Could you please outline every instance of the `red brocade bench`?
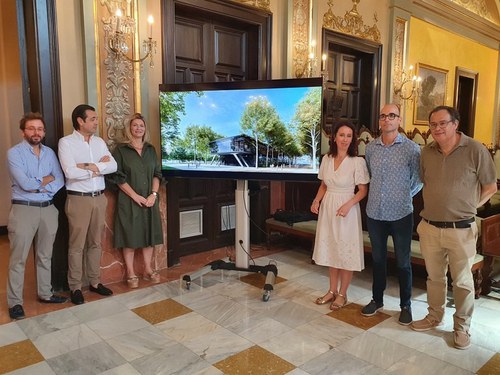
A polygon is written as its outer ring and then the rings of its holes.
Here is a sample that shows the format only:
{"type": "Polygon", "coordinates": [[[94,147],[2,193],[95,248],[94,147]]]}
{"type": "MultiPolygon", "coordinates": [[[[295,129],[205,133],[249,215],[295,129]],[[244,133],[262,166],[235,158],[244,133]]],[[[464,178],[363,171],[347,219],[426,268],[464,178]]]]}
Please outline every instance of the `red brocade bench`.
{"type": "MultiPolygon", "coordinates": [[[[314,220],[295,223],[292,226],[280,221],[278,221],[273,218],[266,219],[267,238],[269,239],[272,233],[277,233],[311,240],[314,248],[314,245],[317,220],[314,220]]],[[[481,285],[483,280],[482,273],[482,269],[484,265],[484,257],[479,252],[475,257],[473,266],[471,270],[473,274],[475,289],[475,297],[478,298],[481,292],[481,285]]],[[[411,251],[411,261],[413,265],[426,266],[420,250],[419,240],[412,240],[411,251]]],[[[371,253],[371,244],[367,231],[363,231],[363,241],[365,253],[371,253]]],[[[389,237],[388,244],[388,256],[395,259],[394,250],[394,246],[392,241],[392,237],[389,237]]],[[[482,219],[481,218],[477,218],[478,227],[480,228],[482,219]]]]}

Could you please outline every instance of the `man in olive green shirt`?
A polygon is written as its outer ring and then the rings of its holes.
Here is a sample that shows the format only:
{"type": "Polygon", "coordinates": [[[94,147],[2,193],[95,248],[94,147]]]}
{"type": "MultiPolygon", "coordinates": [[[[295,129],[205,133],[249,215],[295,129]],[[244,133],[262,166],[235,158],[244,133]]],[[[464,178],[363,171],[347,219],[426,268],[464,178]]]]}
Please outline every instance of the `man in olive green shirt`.
{"type": "Polygon", "coordinates": [[[486,202],[496,191],[496,173],[494,163],[487,149],[480,143],[458,131],[459,113],[453,107],[439,106],[432,110],[429,116],[429,124],[434,141],[422,150],[421,159],[421,179],[424,184],[423,191],[424,208],[421,213],[422,219],[417,229],[419,236],[421,251],[424,258],[428,275],[427,282],[428,314],[424,319],[412,323],[411,328],[417,331],[425,331],[441,325],[445,311],[447,288],[447,276],[448,267],[453,281],[453,292],[456,310],[454,316],[454,346],[459,349],[467,349],[470,345],[470,336],[469,331],[474,305],[474,285],[471,270],[476,252],[476,244],[478,232],[475,220],[477,208],[486,202]]]}

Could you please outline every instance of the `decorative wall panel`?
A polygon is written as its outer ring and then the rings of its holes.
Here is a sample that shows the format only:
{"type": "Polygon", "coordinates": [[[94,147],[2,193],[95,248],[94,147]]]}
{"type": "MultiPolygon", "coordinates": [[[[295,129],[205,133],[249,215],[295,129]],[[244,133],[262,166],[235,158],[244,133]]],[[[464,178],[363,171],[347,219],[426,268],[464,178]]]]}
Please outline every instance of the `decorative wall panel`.
{"type": "MultiPolygon", "coordinates": [[[[406,38],[406,27],[407,21],[401,18],[396,18],[395,23],[394,47],[393,62],[393,87],[401,87],[402,81],[402,76],[404,65],[405,42],[406,38]]],[[[393,95],[393,102],[400,104],[401,98],[397,95],[393,95]]]]}
{"type": "Polygon", "coordinates": [[[297,78],[301,78],[307,76],[308,57],[310,41],[310,37],[311,19],[310,15],[312,4],[309,0],[293,0],[293,11],[292,16],[293,20],[292,33],[292,42],[293,50],[292,54],[293,68],[293,75],[297,78]]]}

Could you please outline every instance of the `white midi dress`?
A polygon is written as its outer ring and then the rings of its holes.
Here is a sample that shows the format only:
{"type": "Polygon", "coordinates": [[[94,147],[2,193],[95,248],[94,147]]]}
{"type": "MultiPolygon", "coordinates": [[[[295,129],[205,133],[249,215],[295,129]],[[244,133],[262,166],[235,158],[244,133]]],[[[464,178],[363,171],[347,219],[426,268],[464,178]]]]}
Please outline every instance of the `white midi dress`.
{"type": "Polygon", "coordinates": [[[364,260],[361,216],[359,203],[353,206],[347,215],[343,217],[336,215],[338,208],[354,196],[355,186],[359,184],[368,184],[369,176],[365,160],[360,157],[346,157],[335,172],[334,167],[334,158],[324,155],[318,176],[328,187],[320,205],[313,256],[315,263],[319,265],[354,271],[360,271],[364,269],[364,260]]]}

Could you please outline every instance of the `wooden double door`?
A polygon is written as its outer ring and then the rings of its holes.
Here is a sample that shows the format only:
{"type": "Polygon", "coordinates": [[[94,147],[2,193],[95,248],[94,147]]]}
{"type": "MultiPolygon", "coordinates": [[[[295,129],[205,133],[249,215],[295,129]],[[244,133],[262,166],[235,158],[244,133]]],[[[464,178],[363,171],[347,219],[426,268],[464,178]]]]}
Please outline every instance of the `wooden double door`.
{"type": "MultiPolygon", "coordinates": [[[[271,14],[266,12],[234,3],[216,0],[165,0],[162,4],[164,37],[163,54],[163,83],[189,83],[234,81],[266,79],[270,78],[270,48],[271,14]]],[[[168,262],[169,266],[177,264],[182,256],[234,244],[234,229],[227,229],[228,208],[234,205],[236,181],[227,179],[167,178],[167,220],[168,262]],[[192,236],[182,236],[185,214],[194,212],[202,214],[191,215],[192,220],[199,220],[200,233],[192,236]]],[[[264,221],[269,213],[269,195],[268,182],[251,182],[250,212],[252,221],[251,238],[254,242],[263,242],[262,232],[257,228],[264,225],[264,221]]]]}
{"type": "Polygon", "coordinates": [[[380,105],[380,91],[382,46],[374,42],[327,30],[323,30],[323,50],[327,52],[327,77],[324,98],[325,109],[324,116],[324,127],[328,134],[335,121],[348,121],[353,123],[358,129],[364,126],[376,133],[378,126],[378,121],[377,117],[380,105]]]}

